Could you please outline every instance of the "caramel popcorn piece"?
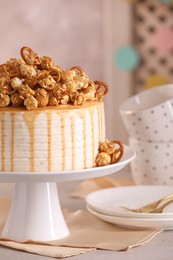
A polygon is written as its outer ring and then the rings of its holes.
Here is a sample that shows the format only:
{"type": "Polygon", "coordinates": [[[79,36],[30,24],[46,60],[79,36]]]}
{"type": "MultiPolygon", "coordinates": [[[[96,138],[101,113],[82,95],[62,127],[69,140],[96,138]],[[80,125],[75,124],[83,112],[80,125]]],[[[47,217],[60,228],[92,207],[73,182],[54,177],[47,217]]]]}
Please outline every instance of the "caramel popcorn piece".
{"type": "Polygon", "coordinates": [[[110,164],[111,162],[111,156],[108,154],[104,152],[102,152],[98,154],[96,160],[97,167],[98,166],[105,166],[110,164]]]}
{"type": "Polygon", "coordinates": [[[53,67],[54,67],[54,63],[53,59],[47,56],[43,56],[41,59],[41,65],[42,69],[47,70],[48,70],[53,67]]]}
{"type": "Polygon", "coordinates": [[[0,93],[5,95],[8,94],[6,95],[11,95],[13,92],[14,91],[11,86],[10,81],[9,79],[3,77],[1,78],[0,79],[0,93]]]}
{"type": "Polygon", "coordinates": [[[48,75],[48,76],[38,81],[39,85],[43,88],[47,90],[51,90],[54,89],[55,85],[56,85],[56,81],[54,80],[52,76],[48,75]]]}
{"type": "Polygon", "coordinates": [[[66,82],[73,81],[74,77],[75,79],[76,74],[75,70],[67,70],[63,71],[61,76],[62,82],[66,82]]]}
{"type": "Polygon", "coordinates": [[[83,90],[83,94],[85,95],[86,100],[91,101],[93,101],[95,98],[96,88],[95,90],[94,86],[88,86],[87,88],[83,90]]]}
{"type": "Polygon", "coordinates": [[[116,144],[110,141],[109,142],[107,138],[105,141],[106,142],[101,143],[99,146],[99,151],[102,152],[106,152],[106,153],[111,155],[112,154],[114,153],[116,149],[115,145],[116,144]]]}
{"type": "Polygon", "coordinates": [[[74,92],[70,94],[70,98],[73,105],[81,105],[85,103],[86,99],[84,94],[76,92],[74,92]]]}
{"type": "Polygon", "coordinates": [[[43,107],[47,106],[47,105],[49,102],[49,96],[48,92],[44,89],[43,88],[39,88],[35,90],[35,95],[34,95],[38,103],[38,107],[43,107]]]}
{"type": "Polygon", "coordinates": [[[22,87],[18,89],[18,91],[20,95],[20,97],[25,98],[31,97],[30,96],[35,94],[35,91],[31,89],[28,85],[22,85],[22,87]]]}
{"type": "Polygon", "coordinates": [[[12,94],[11,97],[11,101],[14,106],[21,106],[19,105],[23,104],[23,98],[21,98],[19,93],[17,92],[16,92],[12,94]]]}
{"type": "Polygon", "coordinates": [[[69,96],[67,95],[63,95],[60,101],[61,104],[64,105],[68,104],[69,98],[69,96]]]}
{"type": "Polygon", "coordinates": [[[66,89],[66,85],[61,83],[58,83],[58,85],[57,83],[52,91],[53,96],[57,98],[58,100],[62,98],[62,97],[65,93],[66,89]]]}
{"type": "Polygon", "coordinates": [[[79,87],[79,86],[76,81],[69,81],[63,84],[64,87],[65,85],[67,92],[72,93],[77,91],[79,87]]]}
{"type": "Polygon", "coordinates": [[[21,64],[25,64],[25,61],[21,58],[19,59],[18,60],[18,66],[23,65],[21,64]]]}
{"type": "Polygon", "coordinates": [[[32,66],[25,64],[21,64],[20,67],[20,72],[22,76],[28,78],[32,78],[36,76],[37,74],[37,73],[36,69],[32,66]]]}
{"type": "Polygon", "coordinates": [[[81,76],[76,78],[76,84],[78,85],[78,89],[84,89],[88,87],[89,85],[89,79],[87,75],[83,75],[81,76]]]}
{"type": "Polygon", "coordinates": [[[49,102],[48,105],[52,106],[56,106],[61,102],[57,100],[56,97],[52,96],[49,98],[49,102]]]}
{"type": "Polygon", "coordinates": [[[38,103],[36,99],[32,96],[29,97],[24,100],[24,104],[28,110],[33,110],[37,108],[38,107],[38,103]]]}
{"type": "Polygon", "coordinates": [[[73,104],[76,105],[81,105],[85,103],[86,99],[84,95],[82,94],[78,94],[76,98],[77,99],[75,99],[73,104]]]}
{"type": "Polygon", "coordinates": [[[0,94],[0,107],[7,107],[10,103],[10,99],[9,95],[0,94]]]}
{"type": "Polygon", "coordinates": [[[16,77],[15,77],[11,79],[11,85],[14,90],[17,90],[21,88],[22,86],[22,82],[20,78],[16,77]]]}
{"type": "Polygon", "coordinates": [[[9,58],[11,59],[7,60],[6,64],[15,65],[13,66],[18,66],[18,60],[15,58],[9,58]]]}

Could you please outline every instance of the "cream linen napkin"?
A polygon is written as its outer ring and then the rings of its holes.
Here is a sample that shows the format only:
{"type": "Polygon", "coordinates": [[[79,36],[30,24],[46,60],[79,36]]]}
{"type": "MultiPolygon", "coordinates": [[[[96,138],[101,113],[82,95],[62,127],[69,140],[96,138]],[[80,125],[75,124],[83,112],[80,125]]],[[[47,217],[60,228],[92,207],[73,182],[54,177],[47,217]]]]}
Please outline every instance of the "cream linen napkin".
{"type": "Polygon", "coordinates": [[[75,190],[71,193],[71,197],[78,198],[84,198],[90,193],[94,191],[102,189],[115,187],[124,186],[134,185],[133,181],[123,178],[117,178],[110,176],[105,176],[107,177],[102,177],[86,180],[80,183],[75,190]]]}
{"type": "Polygon", "coordinates": [[[133,247],[141,245],[149,241],[161,231],[159,230],[132,230],[124,229],[100,220],[88,212],[84,210],[80,210],[73,212],[68,211],[70,210],[64,210],[64,216],[69,227],[70,231],[70,235],[63,239],[44,243],[37,241],[29,241],[24,243],[20,243],[16,241],[12,241],[3,239],[1,235],[8,213],[10,205],[10,201],[8,199],[0,198],[0,244],[4,246],[37,254],[46,256],[63,258],[64,257],[75,255],[98,249],[104,249],[116,251],[121,250],[126,250],[133,247]]]}

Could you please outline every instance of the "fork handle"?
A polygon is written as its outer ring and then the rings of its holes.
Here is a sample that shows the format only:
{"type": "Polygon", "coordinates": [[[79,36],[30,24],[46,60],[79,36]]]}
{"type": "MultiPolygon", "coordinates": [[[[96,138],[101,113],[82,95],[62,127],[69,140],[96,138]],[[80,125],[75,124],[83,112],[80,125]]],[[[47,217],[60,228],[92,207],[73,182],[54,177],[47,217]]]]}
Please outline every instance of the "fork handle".
{"type": "Polygon", "coordinates": [[[171,194],[170,194],[161,199],[160,201],[163,201],[168,199],[173,198],[173,193],[171,194]]]}
{"type": "Polygon", "coordinates": [[[144,207],[143,206],[143,210],[145,207],[153,205],[154,208],[155,206],[155,208],[162,202],[168,199],[173,198],[173,193],[168,195],[167,195],[159,200],[147,205],[144,207]]]}
{"type": "Polygon", "coordinates": [[[173,203],[173,199],[170,200],[158,208],[155,209],[149,212],[150,213],[162,213],[163,209],[170,204],[173,203]]]}

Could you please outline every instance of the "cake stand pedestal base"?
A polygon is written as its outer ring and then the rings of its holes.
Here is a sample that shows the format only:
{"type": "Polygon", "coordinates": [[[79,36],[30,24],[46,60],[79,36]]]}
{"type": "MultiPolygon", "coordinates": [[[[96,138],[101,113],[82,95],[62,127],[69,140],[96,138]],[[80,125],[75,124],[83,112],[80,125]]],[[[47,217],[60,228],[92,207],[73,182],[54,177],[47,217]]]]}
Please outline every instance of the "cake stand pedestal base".
{"type": "Polygon", "coordinates": [[[63,216],[60,205],[58,196],[56,183],[62,182],[82,180],[101,177],[114,173],[120,170],[135,158],[135,153],[129,146],[123,146],[125,147],[123,158],[117,163],[102,167],[98,167],[87,169],[51,172],[36,172],[38,173],[30,172],[0,172],[0,182],[9,183],[16,183],[11,208],[3,232],[3,237],[19,241],[26,241],[30,240],[35,241],[47,241],[59,239],[66,237],[69,233],[69,231],[63,216]]]}
{"type": "Polygon", "coordinates": [[[56,183],[16,183],[11,207],[6,224],[3,231],[3,237],[12,239],[20,241],[32,240],[41,241],[47,241],[59,239],[65,237],[69,234],[69,231],[63,216],[60,205],[58,196],[57,187],[56,183]]]}

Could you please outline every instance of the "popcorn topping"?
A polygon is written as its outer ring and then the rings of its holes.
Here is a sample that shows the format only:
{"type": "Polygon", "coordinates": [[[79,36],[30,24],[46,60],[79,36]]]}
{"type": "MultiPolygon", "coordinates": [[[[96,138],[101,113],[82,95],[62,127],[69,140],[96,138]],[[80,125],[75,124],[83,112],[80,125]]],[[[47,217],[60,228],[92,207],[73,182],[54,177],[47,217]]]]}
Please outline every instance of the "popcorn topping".
{"type": "Polygon", "coordinates": [[[31,97],[26,98],[24,102],[24,104],[28,110],[32,110],[37,108],[38,106],[38,102],[33,96],[29,96],[31,97]]]}
{"type": "Polygon", "coordinates": [[[106,142],[100,143],[99,148],[99,152],[96,158],[96,165],[99,166],[103,166],[114,163],[118,162],[122,157],[124,153],[124,147],[122,143],[118,140],[113,141],[109,141],[107,138],[105,141],[106,142]]]}
{"type": "Polygon", "coordinates": [[[19,105],[23,104],[23,100],[24,100],[20,95],[18,92],[16,92],[12,94],[11,97],[11,101],[14,106],[21,106],[19,105]]]}
{"type": "Polygon", "coordinates": [[[5,107],[9,105],[10,103],[10,97],[8,95],[0,94],[0,107],[5,107]]]}
{"type": "Polygon", "coordinates": [[[105,152],[100,152],[102,153],[99,153],[96,159],[96,162],[97,166],[105,166],[110,164],[111,163],[111,159],[110,155],[105,152]]]}
{"type": "Polygon", "coordinates": [[[38,107],[43,107],[47,106],[47,105],[49,101],[49,96],[48,92],[44,89],[43,88],[39,88],[35,90],[35,95],[34,95],[38,103],[38,107]]]}
{"type": "Polygon", "coordinates": [[[108,91],[109,87],[106,83],[99,81],[91,81],[82,68],[78,66],[74,66],[64,71],[59,65],[56,65],[53,59],[47,56],[41,57],[30,48],[24,46],[21,50],[21,59],[11,58],[5,63],[0,65],[0,107],[13,106],[25,106],[29,110],[35,109],[38,107],[66,105],[70,104],[76,106],[81,106],[87,101],[102,101],[103,97],[108,91]]]}

